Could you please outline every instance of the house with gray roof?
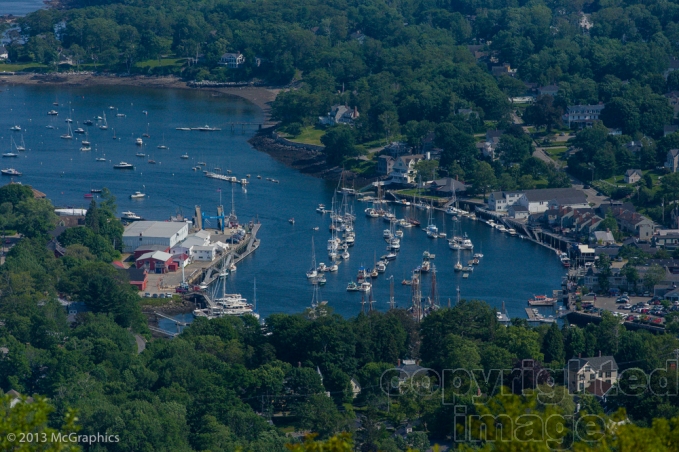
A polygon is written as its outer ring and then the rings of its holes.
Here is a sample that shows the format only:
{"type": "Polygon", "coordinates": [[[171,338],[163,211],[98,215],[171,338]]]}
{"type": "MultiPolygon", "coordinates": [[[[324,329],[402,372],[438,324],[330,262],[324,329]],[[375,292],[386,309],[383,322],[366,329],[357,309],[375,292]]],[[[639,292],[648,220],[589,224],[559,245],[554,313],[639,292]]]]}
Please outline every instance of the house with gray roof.
{"type": "Polygon", "coordinates": [[[670,172],[676,172],[679,168],[679,149],[672,149],[667,152],[666,161],[664,165],[670,172]]]}
{"type": "Polygon", "coordinates": [[[593,394],[599,397],[604,397],[608,389],[617,383],[618,377],[618,365],[613,356],[603,355],[599,354],[599,356],[583,358],[577,357],[568,361],[568,385],[570,393],[581,393],[586,392],[593,385],[597,385],[601,388],[609,388],[601,394],[593,394]]]}
{"type": "Polygon", "coordinates": [[[624,175],[624,179],[625,183],[632,184],[638,182],[642,177],[642,171],[639,169],[627,169],[624,175]]]}

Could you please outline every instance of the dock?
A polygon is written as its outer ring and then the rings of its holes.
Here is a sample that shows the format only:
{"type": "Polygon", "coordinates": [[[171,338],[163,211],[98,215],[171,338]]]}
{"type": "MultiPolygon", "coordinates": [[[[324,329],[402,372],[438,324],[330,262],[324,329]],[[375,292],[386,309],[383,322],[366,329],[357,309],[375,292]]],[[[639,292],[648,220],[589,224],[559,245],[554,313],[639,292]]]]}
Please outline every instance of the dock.
{"type": "Polygon", "coordinates": [[[531,321],[539,321],[539,319],[533,311],[532,308],[525,308],[525,311],[528,317],[528,320],[531,321]]]}

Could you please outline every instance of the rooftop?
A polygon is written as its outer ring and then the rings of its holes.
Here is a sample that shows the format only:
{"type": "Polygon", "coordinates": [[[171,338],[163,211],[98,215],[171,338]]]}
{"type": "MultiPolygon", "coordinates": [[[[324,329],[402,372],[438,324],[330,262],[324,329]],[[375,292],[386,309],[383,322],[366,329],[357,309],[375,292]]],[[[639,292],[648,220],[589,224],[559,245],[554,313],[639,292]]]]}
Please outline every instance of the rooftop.
{"type": "Polygon", "coordinates": [[[183,228],[187,227],[187,222],[171,222],[167,221],[163,222],[157,221],[138,221],[130,224],[125,230],[122,237],[165,237],[169,238],[179,233],[183,228]]]}

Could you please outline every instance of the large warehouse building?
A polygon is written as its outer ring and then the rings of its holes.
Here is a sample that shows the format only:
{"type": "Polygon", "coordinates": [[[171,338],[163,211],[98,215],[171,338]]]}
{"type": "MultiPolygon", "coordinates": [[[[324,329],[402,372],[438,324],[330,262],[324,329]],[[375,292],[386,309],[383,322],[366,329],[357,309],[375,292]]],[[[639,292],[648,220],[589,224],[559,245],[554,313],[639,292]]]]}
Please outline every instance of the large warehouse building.
{"type": "Polygon", "coordinates": [[[171,248],[188,237],[189,228],[189,224],[185,222],[137,221],[129,225],[125,230],[123,234],[124,252],[134,252],[139,246],[154,245],[162,245],[171,248]]]}

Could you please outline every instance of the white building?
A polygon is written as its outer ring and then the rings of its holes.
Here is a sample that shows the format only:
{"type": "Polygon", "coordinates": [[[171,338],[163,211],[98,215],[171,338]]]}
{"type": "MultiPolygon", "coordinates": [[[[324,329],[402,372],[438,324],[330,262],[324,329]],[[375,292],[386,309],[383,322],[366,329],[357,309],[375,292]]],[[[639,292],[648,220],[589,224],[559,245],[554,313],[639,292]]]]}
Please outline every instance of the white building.
{"type": "Polygon", "coordinates": [[[664,165],[671,172],[676,172],[679,168],[679,149],[672,149],[668,151],[666,161],[664,165]]]}
{"type": "Polygon", "coordinates": [[[193,246],[191,250],[191,256],[192,260],[197,261],[212,261],[216,258],[217,254],[217,247],[214,243],[209,245],[199,246],[193,246]]]}
{"type": "Polygon", "coordinates": [[[603,398],[611,387],[618,381],[618,366],[613,356],[600,356],[596,357],[574,358],[568,361],[568,381],[569,391],[571,394],[586,391],[598,397],[603,398]]]}
{"type": "Polygon", "coordinates": [[[235,53],[224,53],[220,59],[219,65],[223,65],[229,67],[227,68],[238,69],[244,64],[245,60],[244,56],[239,52],[235,53]]]}
{"type": "Polygon", "coordinates": [[[186,239],[172,247],[169,252],[174,255],[186,254],[192,257],[192,249],[197,246],[206,246],[210,243],[208,238],[202,237],[195,234],[190,234],[186,239]]]}
{"type": "Polygon", "coordinates": [[[8,53],[8,52],[5,46],[0,45],[0,60],[7,60],[9,56],[8,53]]]}
{"type": "Polygon", "coordinates": [[[390,182],[398,184],[410,184],[415,183],[417,174],[414,168],[418,162],[424,159],[424,155],[420,154],[416,154],[414,155],[407,155],[397,158],[389,174],[390,178],[390,182]]]}
{"type": "Polygon", "coordinates": [[[551,189],[542,189],[528,190],[520,192],[492,192],[489,197],[488,204],[489,210],[497,212],[507,212],[510,206],[517,205],[525,207],[530,214],[542,213],[550,209],[557,209],[561,207],[584,208],[588,208],[587,198],[584,192],[571,188],[553,188],[551,189]]]}
{"type": "Polygon", "coordinates": [[[183,240],[188,236],[189,224],[185,222],[149,221],[137,221],[127,226],[123,234],[123,252],[132,252],[142,245],[163,245],[172,248],[183,240]]]}
{"type": "Polygon", "coordinates": [[[331,126],[340,124],[353,125],[353,123],[360,115],[356,107],[352,109],[345,105],[335,105],[331,107],[331,111],[326,114],[328,115],[319,118],[319,123],[322,125],[326,125],[331,126]]]}
{"type": "Polygon", "coordinates": [[[605,108],[605,104],[598,104],[596,105],[582,105],[568,106],[567,111],[563,116],[564,122],[567,122],[569,127],[573,124],[591,125],[593,122],[598,120],[602,110],[605,108]]]}

